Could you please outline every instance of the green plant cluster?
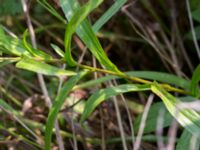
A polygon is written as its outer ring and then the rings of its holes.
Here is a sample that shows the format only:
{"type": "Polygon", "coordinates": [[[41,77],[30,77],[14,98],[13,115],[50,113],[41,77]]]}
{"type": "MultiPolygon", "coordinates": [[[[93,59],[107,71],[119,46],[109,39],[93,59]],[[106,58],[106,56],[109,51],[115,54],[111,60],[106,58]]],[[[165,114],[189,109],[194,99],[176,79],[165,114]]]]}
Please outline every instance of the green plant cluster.
{"type": "MultiPolygon", "coordinates": [[[[136,71],[124,72],[120,71],[115,64],[113,64],[104,51],[95,33],[126,3],[126,0],[117,0],[92,26],[86,17],[104,1],[102,0],[90,0],[80,7],[78,0],[60,0],[60,4],[65,15],[66,19],[61,16],[46,0],[38,0],[39,3],[58,19],[65,23],[66,28],[65,30],[64,45],[65,49],[64,51],[55,44],[50,45],[60,57],[60,59],[55,58],[41,50],[33,48],[28,42],[27,38],[29,35],[27,29],[24,33],[22,38],[9,36],[5,32],[3,26],[0,27],[0,50],[1,54],[0,63],[0,67],[4,67],[9,64],[16,63],[17,68],[26,70],[45,75],[61,77],[59,76],[69,76],[68,80],[64,82],[61,89],[57,95],[51,109],[49,111],[47,121],[45,127],[45,142],[44,144],[45,150],[50,150],[54,125],[62,106],[64,103],[69,93],[75,89],[93,86],[108,81],[115,79],[124,79],[128,82],[118,85],[98,90],[91,95],[87,100],[79,122],[83,125],[84,123],[96,108],[104,101],[114,96],[129,92],[144,92],[148,91],[158,96],[162,101],[152,105],[148,116],[144,133],[148,134],[156,130],[156,118],[160,108],[166,109],[166,112],[164,116],[164,127],[169,127],[174,118],[184,128],[181,136],[177,143],[176,149],[179,150],[183,148],[183,143],[188,143],[192,137],[194,135],[200,138],[200,114],[195,110],[191,108],[182,109],[177,113],[177,108],[180,103],[187,101],[196,101],[200,96],[198,85],[200,78],[200,65],[194,70],[191,80],[188,80],[168,73],[148,71],[136,71]],[[91,53],[105,69],[96,68],[78,63],[75,58],[72,57],[71,50],[72,36],[76,33],[91,53]],[[78,84],[83,78],[84,76],[94,72],[101,72],[108,75],[94,80],[89,80],[83,83],[78,84]],[[66,64],[67,65],[66,69],[62,69],[56,66],[56,63],[66,64]],[[183,98],[175,96],[169,92],[176,92],[182,94],[183,98]]],[[[11,114],[16,118],[21,118],[20,125],[29,124],[25,119],[24,121],[21,114],[15,110],[5,101],[0,98],[0,107],[7,112],[11,114]]],[[[10,4],[12,10],[7,10],[11,15],[21,11],[19,4],[10,0],[0,6],[0,14],[3,15],[7,13],[4,8],[8,8],[6,5],[10,4]]],[[[142,114],[141,113],[133,124],[135,132],[138,132],[141,121],[142,114]]],[[[200,9],[196,9],[193,14],[194,19],[199,20],[199,16],[200,9]]],[[[25,137],[20,137],[24,140],[31,143],[37,147],[42,148],[37,144],[32,142],[25,137]]],[[[0,128],[4,129],[3,125],[0,122],[0,128]]],[[[13,131],[9,131],[12,135],[16,136],[13,131]]],[[[32,133],[33,137],[36,134],[32,133]]],[[[40,128],[44,128],[38,125],[40,128]]]]}

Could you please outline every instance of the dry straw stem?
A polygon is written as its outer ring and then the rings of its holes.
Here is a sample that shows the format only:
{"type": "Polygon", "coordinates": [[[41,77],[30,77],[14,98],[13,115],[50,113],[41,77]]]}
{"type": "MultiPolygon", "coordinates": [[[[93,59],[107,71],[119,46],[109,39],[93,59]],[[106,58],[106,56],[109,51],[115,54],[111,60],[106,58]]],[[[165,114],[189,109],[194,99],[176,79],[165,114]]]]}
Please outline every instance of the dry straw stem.
{"type": "Polygon", "coordinates": [[[136,136],[136,140],[134,146],[134,150],[139,150],[139,149],[141,142],[143,133],[146,123],[146,121],[148,114],[150,108],[154,98],[154,96],[155,95],[151,94],[148,99],[147,102],[147,103],[144,110],[142,118],[140,125],[140,126],[137,137],[136,136]]]}
{"type": "MultiPolygon", "coordinates": [[[[37,49],[36,37],[35,34],[33,26],[31,20],[28,9],[27,4],[28,1],[26,0],[21,0],[21,2],[25,16],[28,28],[30,35],[31,41],[33,48],[37,49]]],[[[37,73],[38,78],[40,86],[45,97],[45,101],[47,104],[50,109],[52,105],[52,104],[47,88],[45,83],[44,78],[42,74],[37,73]]],[[[60,150],[65,150],[63,141],[61,136],[59,132],[60,129],[57,121],[56,119],[55,125],[56,133],[55,131],[59,147],[60,150]]]]}
{"type": "MultiPolygon", "coordinates": [[[[119,107],[116,96],[112,97],[112,98],[116,112],[117,120],[120,132],[122,142],[123,148],[123,150],[128,150],[127,147],[127,143],[126,142],[124,129],[122,124],[122,120],[119,107]]],[[[113,84],[110,80],[109,85],[111,88],[113,85],[113,84]]]]}

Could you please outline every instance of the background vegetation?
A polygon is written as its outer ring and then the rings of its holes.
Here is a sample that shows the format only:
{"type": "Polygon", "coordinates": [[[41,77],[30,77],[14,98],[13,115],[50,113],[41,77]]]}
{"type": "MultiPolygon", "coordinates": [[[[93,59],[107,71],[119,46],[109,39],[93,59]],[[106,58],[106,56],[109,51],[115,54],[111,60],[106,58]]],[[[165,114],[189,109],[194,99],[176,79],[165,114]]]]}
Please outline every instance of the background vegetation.
{"type": "Polygon", "coordinates": [[[156,149],[163,150],[198,150],[200,145],[200,105],[199,101],[200,93],[198,85],[200,78],[200,49],[198,44],[200,37],[200,0],[175,1],[171,0],[146,0],[134,1],[124,0],[108,1],[98,0],[69,0],[0,0],[0,102],[0,149],[32,150],[39,149],[51,150],[78,149],[117,149],[152,150],[156,149]]]}

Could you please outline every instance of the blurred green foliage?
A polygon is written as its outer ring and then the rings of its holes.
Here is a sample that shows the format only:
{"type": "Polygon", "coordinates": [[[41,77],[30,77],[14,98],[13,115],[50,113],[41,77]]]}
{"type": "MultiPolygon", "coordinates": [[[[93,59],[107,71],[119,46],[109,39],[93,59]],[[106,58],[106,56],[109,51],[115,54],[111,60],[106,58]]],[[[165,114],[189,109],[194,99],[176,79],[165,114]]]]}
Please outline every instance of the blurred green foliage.
{"type": "Polygon", "coordinates": [[[200,9],[200,1],[198,0],[189,0],[192,12],[193,11],[197,9],[200,9]]]}
{"type": "Polygon", "coordinates": [[[0,0],[0,16],[11,15],[15,15],[21,13],[22,13],[22,8],[20,0],[0,0]]]}

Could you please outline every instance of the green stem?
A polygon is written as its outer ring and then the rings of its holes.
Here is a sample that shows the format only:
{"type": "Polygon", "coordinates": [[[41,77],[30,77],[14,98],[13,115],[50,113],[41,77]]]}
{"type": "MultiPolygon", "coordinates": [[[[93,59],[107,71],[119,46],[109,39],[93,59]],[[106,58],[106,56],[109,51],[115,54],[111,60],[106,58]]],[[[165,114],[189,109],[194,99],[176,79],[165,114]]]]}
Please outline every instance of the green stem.
{"type": "MultiPolygon", "coordinates": [[[[97,68],[85,65],[79,64],[76,65],[83,69],[86,69],[92,72],[101,72],[107,74],[118,76],[125,79],[135,82],[145,84],[152,84],[153,82],[151,81],[136,77],[129,76],[123,73],[116,72],[104,69],[97,68]]],[[[189,92],[182,89],[177,88],[172,86],[168,84],[160,84],[162,87],[169,91],[175,92],[187,95],[192,95],[189,92]]],[[[46,60],[41,58],[35,57],[34,58],[30,58],[38,61],[52,62],[53,63],[57,62],[61,63],[65,63],[65,60],[61,59],[50,59],[46,60]]],[[[0,61],[7,60],[14,60],[18,61],[22,59],[21,57],[0,57],[0,61]]]]}
{"type": "MultiPolygon", "coordinates": [[[[80,65],[82,64],[78,65],[82,68],[90,70],[92,72],[101,72],[106,73],[111,75],[115,75],[129,80],[140,83],[147,84],[152,84],[153,82],[151,81],[136,77],[129,76],[125,74],[121,74],[117,72],[115,72],[108,70],[97,68],[92,67],[84,65],[80,65]]],[[[177,92],[183,94],[189,95],[190,93],[184,90],[177,88],[174,87],[169,85],[170,84],[160,84],[162,87],[169,91],[177,92]]]]}

